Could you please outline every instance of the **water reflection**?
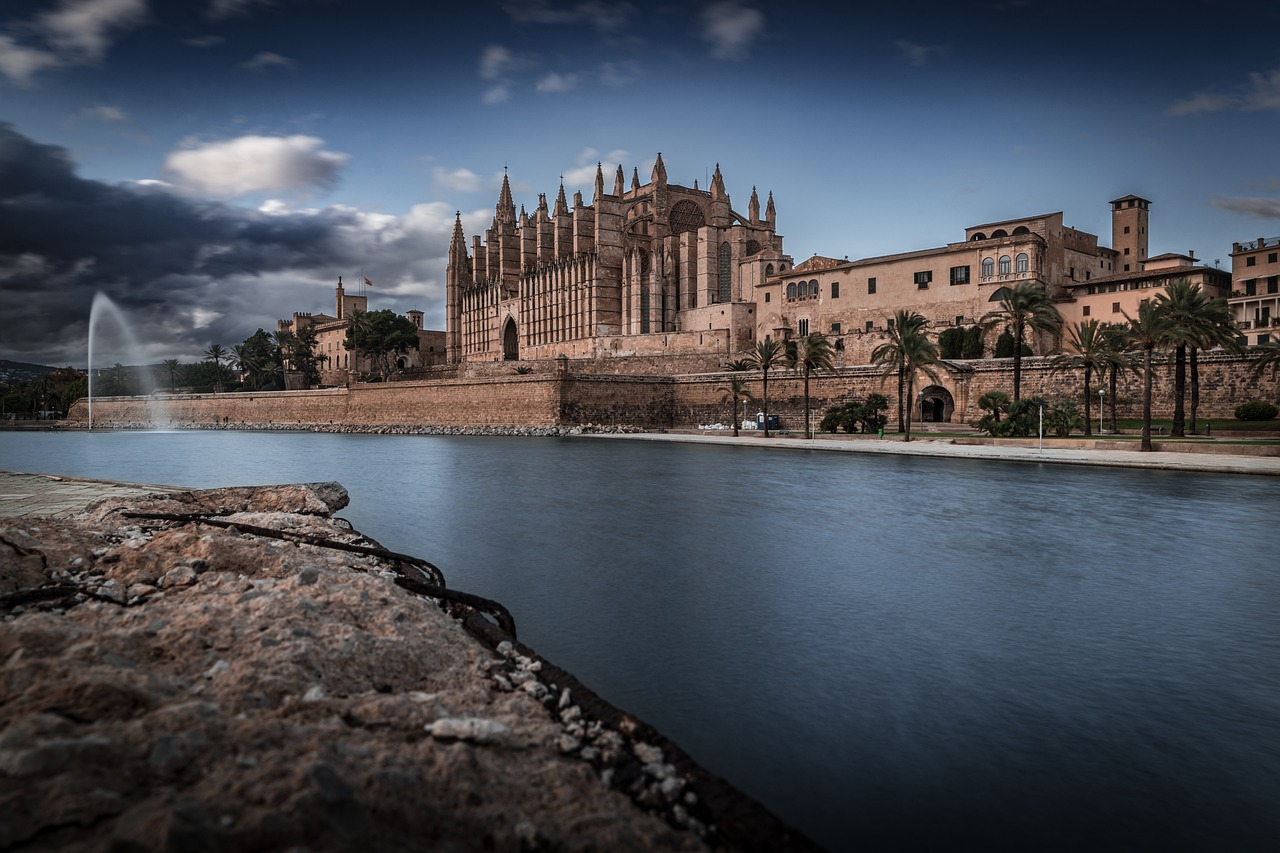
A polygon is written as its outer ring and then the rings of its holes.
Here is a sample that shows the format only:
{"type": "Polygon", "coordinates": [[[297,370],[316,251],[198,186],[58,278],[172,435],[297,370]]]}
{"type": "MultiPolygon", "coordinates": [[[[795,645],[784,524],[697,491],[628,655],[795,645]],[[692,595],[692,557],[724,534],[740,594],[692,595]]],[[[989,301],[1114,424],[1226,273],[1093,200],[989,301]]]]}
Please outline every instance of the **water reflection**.
{"type": "Polygon", "coordinates": [[[452,585],[506,602],[520,623],[523,639],[617,703],[658,726],[703,761],[833,849],[981,846],[1002,849],[1263,849],[1280,835],[1280,692],[1274,479],[581,440],[412,438],[228,433],[70,435],[0,435],[0,468],[199,485],[338,479],[352,491],[351,521],[393,549],[423,555],[444,567],[452,585]]]}

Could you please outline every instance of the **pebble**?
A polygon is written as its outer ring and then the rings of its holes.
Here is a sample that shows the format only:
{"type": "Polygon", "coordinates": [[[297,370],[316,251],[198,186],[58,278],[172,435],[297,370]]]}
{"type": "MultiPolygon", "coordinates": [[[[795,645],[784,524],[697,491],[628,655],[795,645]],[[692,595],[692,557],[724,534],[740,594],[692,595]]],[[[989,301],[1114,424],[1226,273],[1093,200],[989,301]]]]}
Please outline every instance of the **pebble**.
{"type": "Polygon", "coordinates": [[[510,734],[510,727],[500,722],[483,718],[464,717],[460,718],[442,718],[424,726],[424,730],[437,739],[452,740],[463,740],[476,743],[484,744],[505,742],[510,734]]]}

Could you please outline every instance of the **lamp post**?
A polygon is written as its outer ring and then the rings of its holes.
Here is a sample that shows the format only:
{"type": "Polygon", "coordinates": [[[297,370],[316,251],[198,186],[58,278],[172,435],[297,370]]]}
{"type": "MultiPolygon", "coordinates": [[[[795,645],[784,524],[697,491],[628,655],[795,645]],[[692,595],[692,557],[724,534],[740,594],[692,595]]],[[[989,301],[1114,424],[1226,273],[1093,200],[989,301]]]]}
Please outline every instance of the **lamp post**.
{"type": "Polygon", "coordinates": [[[1098,391],[1099,399],[1099,405],[1098,409],[1099,417],[1099,430],[1098,430],[1100,437],[1103,433],[1103,400],[1105,393],[1105,389],[1099,387],[1098,391]]]}
{"type": "Polygon", "coordinates": [[[1043,447],[1043,439],[1044,431],[1043,424],[1044,406],[1042,401],[1038,406],[1039,414],[1039,449],[1042,453],[1043,447]]]}
{"type": "Polygon", "coordinates": [[[920,415],[919,422],[921,430],[922,430],[924,411],[923,406],[923,388],[918,393],[920,415]]]}

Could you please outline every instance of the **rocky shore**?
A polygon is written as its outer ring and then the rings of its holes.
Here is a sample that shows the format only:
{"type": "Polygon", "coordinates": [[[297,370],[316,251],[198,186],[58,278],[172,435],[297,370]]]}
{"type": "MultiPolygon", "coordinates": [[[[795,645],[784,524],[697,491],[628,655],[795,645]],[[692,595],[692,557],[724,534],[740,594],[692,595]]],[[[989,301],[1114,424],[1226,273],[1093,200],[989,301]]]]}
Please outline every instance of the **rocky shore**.
{"type": "Polygon", "coordinates": [[[571,676],[514,639],[515,626],[501,605],[448,589],[439,570],[423,559],[387,552],[334,514],[348,499],[337,483],[164,493],[102,499],[75,517],[5,519],[0,527],[0,850],[586,850],[812,849],[812,844],[727,783],[704,770],[652,728],[603,701],[571,676]]]}

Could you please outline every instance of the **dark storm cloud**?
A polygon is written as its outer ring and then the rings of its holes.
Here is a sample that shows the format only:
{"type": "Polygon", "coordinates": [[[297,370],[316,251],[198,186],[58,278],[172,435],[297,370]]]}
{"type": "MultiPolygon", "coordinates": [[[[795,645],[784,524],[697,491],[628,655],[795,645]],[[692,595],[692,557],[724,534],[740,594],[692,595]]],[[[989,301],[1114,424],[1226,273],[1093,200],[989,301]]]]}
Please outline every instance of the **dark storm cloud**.
{"type": "Polygon", "coordinates": [[[212,340],[233,344],[295,310],[327,310],[327,289],[341,273],[369,267],[388,290],[383,307],[437,309],[431,298],[442,275],[449,225],[439,210],[396,218],[335,207],[309,212],[263,212],[189,198],[163,185],[114,185],[79,177],[64,149],[38,143],[0,122],[0,305],[6,328],[0,349],[5,357],[82,363],[88,308],[96,291],[103,290],[143,327],[139,336],[150,342],[157,356],[197,353],[212,340]]]}

